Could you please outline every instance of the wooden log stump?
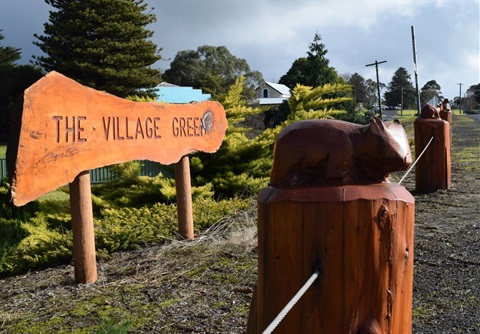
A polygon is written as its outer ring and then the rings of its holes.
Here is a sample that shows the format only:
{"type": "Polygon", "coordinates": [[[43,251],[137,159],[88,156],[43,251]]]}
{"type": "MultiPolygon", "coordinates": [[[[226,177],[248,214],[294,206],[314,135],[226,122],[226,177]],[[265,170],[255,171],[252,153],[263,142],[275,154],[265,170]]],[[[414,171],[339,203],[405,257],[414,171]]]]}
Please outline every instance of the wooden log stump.
{"type": "Polygon", "coordinates": [[[443,120],[447,121],[450,125],[451,127],[452,123],[452,112],[441,109],[439,113],[440,118],[443,120]]]}
{"type": "Polygon", "coordinates": [[[417,192],[424,193],[433,192],[440,189],[449,189],[451,185],[451,158],[450,153],[451,141],[450,126],[449,122],[439,119],[429,119],[417,118],[414,123],[415,150],[417,158],[424,149],[433,136],[433,140],[415,165],[415,188],[417,192]]]}
{"type": "Polygon", "coordinates": [[[271,322],[314,272],[314,268],[319,269],[320,275],[313,285],[286,316],[276,329],[276,333],[411,333],[413,265],[414,199],[410,193],[400,186],[386,182],[366,185],[344,185],[324,187],[284,188],[265,187],[260,193],[258,199],[258,230],[259,248],[258,287],[252,302],[248,333],[261,333],[271,322]]]}

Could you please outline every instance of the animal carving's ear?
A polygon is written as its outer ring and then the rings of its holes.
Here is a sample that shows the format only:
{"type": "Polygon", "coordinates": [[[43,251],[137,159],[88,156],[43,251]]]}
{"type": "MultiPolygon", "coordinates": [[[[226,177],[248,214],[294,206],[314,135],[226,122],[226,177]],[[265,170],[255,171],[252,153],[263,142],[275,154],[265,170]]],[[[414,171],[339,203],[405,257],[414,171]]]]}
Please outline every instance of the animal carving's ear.
{"type": "Polygon", "coordinates": [[[372,132],[377,133],[381,133],[385,132],[385,126],[381,119],[377,117],[374,117],[370,125],[370,128],[372,132]]]}

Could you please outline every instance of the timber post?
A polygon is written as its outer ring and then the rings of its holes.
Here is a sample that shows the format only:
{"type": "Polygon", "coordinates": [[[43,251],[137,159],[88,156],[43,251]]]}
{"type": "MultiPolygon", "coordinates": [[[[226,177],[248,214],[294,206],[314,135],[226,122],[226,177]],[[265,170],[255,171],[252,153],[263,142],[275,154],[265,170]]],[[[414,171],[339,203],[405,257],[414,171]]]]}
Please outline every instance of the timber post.
{"type": "Polygon", "coordinates": [[[449,189],[451,185],[451,127],[449,121],[441,119],[417,117],[414,123],[414,131],[415,149],[417,157],[424,149],[433,136],[433,140],[415,166],[415,190],[421,193],[433,192],[440,189],[449,189]]]}
{"type": "Polygon", "coordinates": [[[75,281],[78,283],[92,283],[96,282],[97,278],[96,258],[94,233],[93,212],[91,194],[90,175],[88,171],[83,171],[69,184],[70,194],[70,199],[72,222],[74,263],[75,273],[75,281]]]}
{"type": "Polygon", "coordinates": [[[194,239],[193,212],[190,171],[189,158],[187,154],[181,158],[174,166],[176,191],[177,195],[177,203],[178,223],[179,233],[182,238],[186,240],[194,239]]]}

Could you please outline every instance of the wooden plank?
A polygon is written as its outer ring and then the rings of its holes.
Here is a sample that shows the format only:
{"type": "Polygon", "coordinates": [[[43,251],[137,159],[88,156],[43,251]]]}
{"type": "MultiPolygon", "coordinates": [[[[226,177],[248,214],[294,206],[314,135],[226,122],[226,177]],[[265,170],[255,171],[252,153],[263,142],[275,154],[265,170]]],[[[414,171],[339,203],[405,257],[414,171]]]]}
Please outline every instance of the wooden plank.
{"type": "Polygon", "coordinates": [[[86,87],[56,72],[51,72],[30,87],[25,91],[21,124],[15,125],[21,127],[18,146],[14,154],[16,158],[12,181],[12,196],[15,206],[23,205],[50,191],[73,181],[80,172],[112,164],[133,160],[150,160],[165,164],[175,163],[182,157],[195,151],[214,152],[220,147],[227,125],[224,108],[217,102],[210,101],[188,104],[170,104],[134,102],[86,87]]]}

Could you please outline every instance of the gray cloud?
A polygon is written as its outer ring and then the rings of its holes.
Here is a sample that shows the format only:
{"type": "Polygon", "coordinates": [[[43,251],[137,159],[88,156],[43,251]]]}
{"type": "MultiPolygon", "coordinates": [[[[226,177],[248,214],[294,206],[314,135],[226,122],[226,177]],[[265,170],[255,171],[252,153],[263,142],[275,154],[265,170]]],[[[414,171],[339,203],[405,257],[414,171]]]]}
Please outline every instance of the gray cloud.
{"type": "MultiPolygon", "coordinates": [[[[403,66],[414,77],[411,26],[415,26],[420,89],[428,80],[435,80],[441,85],[443,94],[450,98],[458,95],[458,83],[463,83],[466,88],[480,82],[479,58],[480,54],[479,20],[480,6],[478,0],[448,1],[414,1],[408,0],[386,1],[342,0],[338,1],[226,0],[150,0],[145,2],[153,8],[158,21],[149,28],[155,31],[154,42],[163,49],[161,53],[166,60],[160,61],[158,66],[165,69],[179,50],[194,50],[201,45],[225,45],[235,56],[246,59],[252,69],[262,72],[266,80],[277,81],[288,70],[295,59],[305,56],[315,33],[320,34],[328,52],[327,57],[340,74],[357,72],[367,78],[375,78],[374,68],[364,66],[375,61],[388,60],[380,68],[380,81],[389,83],[394,71],[403,66]]],[[[32,45],[33,33],[43,33],[43,23],[47,21],[50,8],[42,1],[0,0],[0,27],[6,37],[4,44],[22,48],[23,62],[28,62],[32,54],[39,54],[39,49],[32,45]]]]}

